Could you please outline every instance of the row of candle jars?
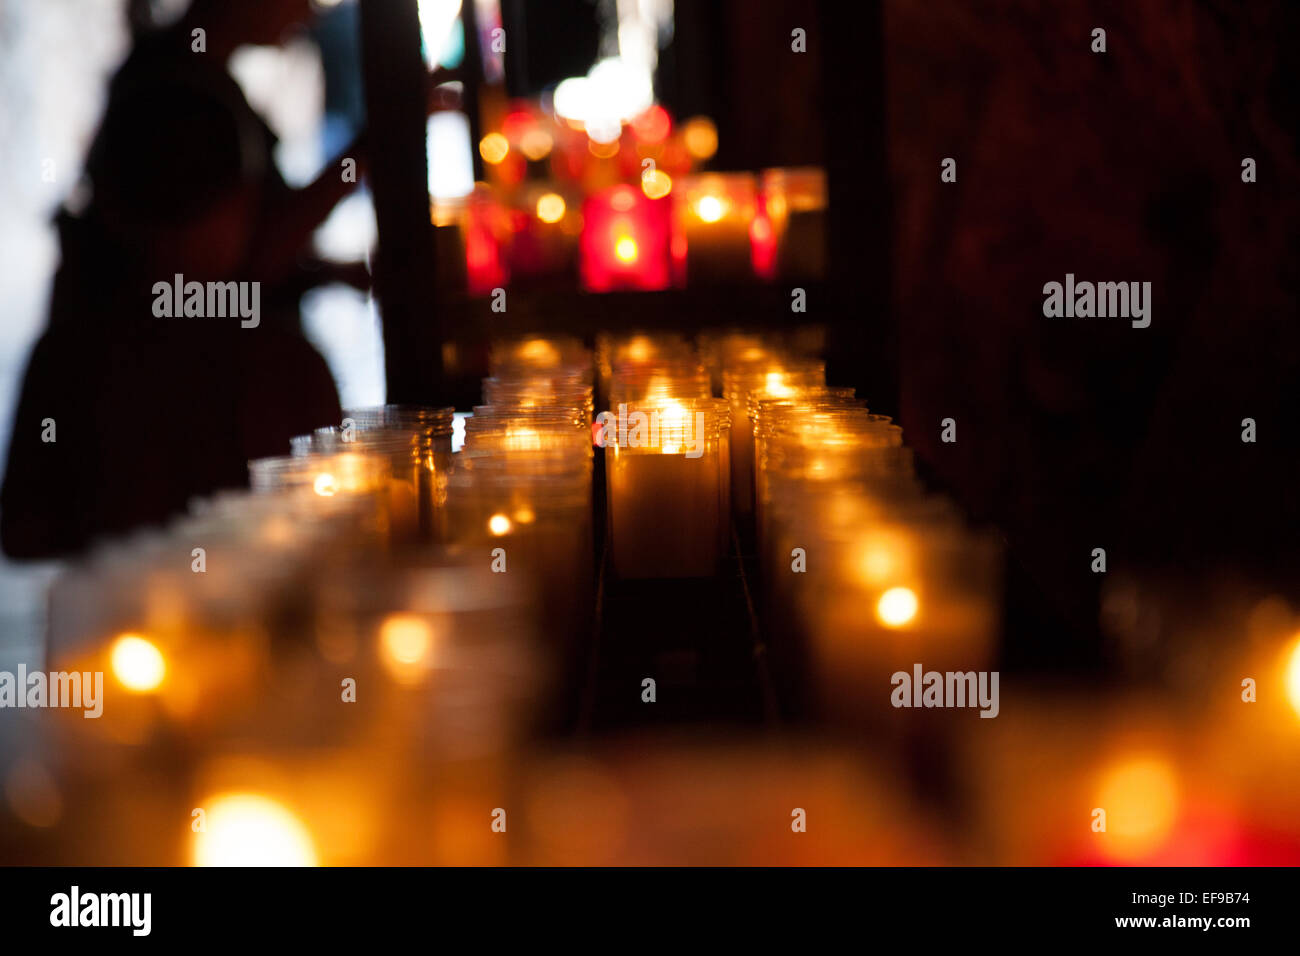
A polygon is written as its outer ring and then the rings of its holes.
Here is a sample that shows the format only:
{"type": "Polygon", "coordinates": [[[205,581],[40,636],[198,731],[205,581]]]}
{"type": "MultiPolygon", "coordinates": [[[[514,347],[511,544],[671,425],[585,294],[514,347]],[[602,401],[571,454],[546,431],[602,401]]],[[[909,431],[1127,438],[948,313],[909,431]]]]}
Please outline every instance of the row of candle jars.
{"type": "Polygon", "coordinates": [[[755,515],[772,630],[799,647],[818,709],[838,718],[877,720],[891,711],[891,677],[921,664],[925,671],[981,672],[991,664],[999,620],[1000,592],[1000,549],[993,536],[969,528],[948,499],[926,493],[915,476],[910,451],[903,446],[901,429],[840,389],[816,388],[786,399],[760,398],[752,403],[756,460],[755,515]]]}

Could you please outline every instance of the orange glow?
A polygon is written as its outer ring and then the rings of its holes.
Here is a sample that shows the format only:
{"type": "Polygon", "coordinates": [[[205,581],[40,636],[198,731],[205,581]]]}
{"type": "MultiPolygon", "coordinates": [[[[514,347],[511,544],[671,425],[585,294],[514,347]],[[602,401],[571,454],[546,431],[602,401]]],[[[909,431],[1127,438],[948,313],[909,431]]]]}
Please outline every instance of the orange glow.
{"type": "Polygon", "coordinates": [[[1287,668],[1285,685],[1288,698],[1293,708],[1300,716],[1300,637],[1298,637],[1289,656],[1289,662],[1287,668]]]}
{"type": "Polygon", "coordinates": [[[325,497],[331,497],[337,492],[337,484],[333,475],[327,473],[323,473],[317,476],[313,484],[313,489],[317,495],[325,497]]]}
{"type": "Polygon", "coordinates": [[[415,682],[428,670],[434,648],[435,638],[433,628],[426,618],[410,614],[393,614],[384,619],[379,632],[381,660],[394,678],[405,683],[415,682]]]}
{"type": "Polygon", "coordinates": [[[129,690],[138,693],[147,693],[155,690],[161,685],[166,673],[166,662],[160,650],[151,642],[138,634],[123,634],[113,644],[110,653],[111,664],[114,675],[121,684],[129,690]]]}
{"type": "Polygon", "coordinates": [[[794,390],[786,383],[785,375],[778,371],[774,371],[766,373],[764,384],[764,391],[768,398],[789,398],[794,394],[794,390]]]}
{"type": "Polygon", "coordinates": [[[899,561],[894,551],[882,543],[873,543],[865,548],[858,556],[857,569],[861,578],[869,584],[879,584],[898,572],[899,561]]]}
{"type": "Polygon", "coordinates": [[[706,195],[697,200],[695,207],[696,214],[703,222],[712,223],[719,221],[725,213],[725,207],[723,201],[714,195],[706,195]]]}
{"type": "Polygon", "coordinates": [[[484,136],[479,145],[479,150],[484,161],[492,165],[500,164],[509,153],[509,143],[505,136],[497,132],[493,132],[484,136]]]}
{"type": "Polygon", "coordinates": [[[637,363],[643,363],[648,361],[651,357],[653,348],[651,343],[647,338],[639,336],[630,341],[626,349],[626,358],[631,361],[637,363]]]}
{"type": "Polygon", "coordinates": [[[560,353],[551,342],[543,338],[535,338],[522,343],[517,350],[517,357],[529,363],[541,366],[549,366],[557,364],[560,358],[560,353]]]}
{"type": "Polygon", "coordinates": [[[615,211],[624,212],[631,210],[637,201],[634,192],[628,187],[620,187],[613,192],[610,198],[610,205],[615,211]]]}
{"type": "Polygon", "coordinates": [[[510,519],[506,515],[498,513],[491,516],[488,522],[488,528],[491,534],[495,536],[502,536],[506,534],[511,530],[512,526],[510,519]]]}
{"type": "Polygon", "coordinates": [[[607,143],[598,142],[594,139],[588,138],[588,148],[592,155],[598,158],[605,159],[612,158],[618,154],[620,147],[619,139],[615,139],[607,143]]]}
{"type": "Polygon", "coordinates": [[[624,235],[617,239],[615,245],[615,255],[622,262],[626,264],[631,264],[636,262],[639,254],[637,243],[629,236],[624,235]]]}
{"type": "Polygon", "coordinates": [[[716,152],[718,144],[718,138],[715,124],[706,117],[696,117],[687,121],[683,128],[683,140],[687,150],[693,157],[699,160],[706,160],[712,157],[716,152]]]}
{"type": "Polygon", "coordinates": [[[662,142],[668,135],[671,129],[671,120],[667,111],[661,105],[653,105],[644,113],[633,121],[632,128],[637,137],[644,142],[653,144],[662,142]]]}
{"type": "Polygon", "coordinates": [[[194,864],[200,866],[313,866],[317,864],[316,853],[310,834],[305,826],[292,812],[276,801],[256,793],[234,793],[212,796],[199,804],[205,812],[205,827],[195,835],[194,864]]]}
{"type": "Polygon", "coordinates": [[[536,216],[542,221],[548,223],[555,223],[563,218],[566,210],[566,205],[563,197],[555,193],[546,193],[538,199],[536,207],[536,216]]]}
{"type": "Polygon", "coordinates": [[[916,595],[911,589],[904,587],[894,587],[881,594],[876,606],[876,614],[881,623],[888,627],[895,628],[902,627],[914,619],[918,611],[919,603],[916,595]]]}
{"type": "Polygon", "coordinates": [[[537,161],[547,157],[553,148],[553,138],[548,132],[540,128],[533,128],[526,131],[520,139],[520,149],[527,159],[537,161]]]}
{"type": "Polygon", "coordinates": [[[1177,778],[1173,768],[1166,759],[1157,755],[1141,755],[1127,758],[1109,767],[1103,775],[1098,788],[1095,806],[1106,811],[1107,854],[1118,859],[1131,859],[1157,849],[1171,833],[1177,815],[1179,799],[1177,778]]]}
{"type": "Polygon", "coordinates": [[[647,170],[642,177],[642,190],[649,199],[660,199],[670,194],[672,187],[672,180],[667,174],[657,169],[647,170]]]}

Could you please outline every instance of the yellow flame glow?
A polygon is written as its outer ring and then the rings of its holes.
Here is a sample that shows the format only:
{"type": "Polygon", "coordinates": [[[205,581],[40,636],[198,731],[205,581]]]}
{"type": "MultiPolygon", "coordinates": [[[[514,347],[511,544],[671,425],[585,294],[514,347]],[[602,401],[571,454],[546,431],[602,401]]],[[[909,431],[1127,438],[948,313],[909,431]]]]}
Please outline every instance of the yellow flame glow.
{"type": "Polygon", "coordinates": [[[492,165],[498,164],[505,159],[509,151],[509,143],[505,136],[498,132],[491,132],[484,136],[479,145],[480,153],[484,161],[492,165]]]}
{"type": "Polygon", "coordinates": [[[725,207],[723,202],[719,197],[712,195],[705,195],[696,201],[695,208],[696,213],[701,220],[707,223],[713,223],[719,221],[725,213],[725,207]]]}
{"type": "Polygon", "coordinates": [[[644,194],[651,199],[660,199],[670,194],[672,189],[672,179],[660,169],[647,170],[643,175],[641,183],[644,194]]]}
{"type": "Polygon", "coordinates": [[[911,589],[904,587],[894,587],[884,592],[878,600],[876,607],[877,617],[884,625],[895,628],[904,626],[915,618],[919,607],[917,595],[911,589]]]}
{"type": "Polygon", "coordinates": [[[615,243],[615,255],[622,263],[629,264],[636,262],[639,254],[637,243],[629,236],[620,236],[615,243]]]}
{"type": "Polygon", "coordinates": [[[163,654],[153,643],[136,634],[123,634],[115,641],[110,652],[112,670],[118,681],[129,690],[139,693],[145,693],[155,690],[161,685],[166,673],[166,664],[163,654]]]}
{"type": "Polygon", "coordinates": [[[1168,836],[1174,825],[1179,802],[1177,777],[1173,768],[1164,757],[1150,755],[1135,755],[1115,763],[1104,772],[1097,793],[1096,806],[1106,811],[1107,853],[1122,859],[1131,858],[1157,848],[1168,836]]]}
{"type": "Polygon", "coordinates": [[[551,192],[543,195],[537,200],[536,211],[537,218],[546,223],[555,223],[563,218],[566,210],[565,200],[558,194],[551,192]]]}
{"type": "Polygon", "coordinates": [[[1295,643],[1289,657],[1286,676],[1286,692],[1293,709],[1300,715],[1300,637],[1295,643]]]}
{"type": "Polygon", "coordinates": [[[199,805],[204,811],[204,829],[196,834],[194,849],[194,864],[200,866],[313,866],[317,864],[316,851],[306,826],[288,809],[276,801],[255,793],[230,793],[215,795],[199,805]]]}
{"type": "Polygon", "coordinates": [[[385,618],[380,627],[379,642],[382,661],[392,676],[403,682],[413,682],[423,676],[428,670],[434,649],[435,637],[434,630],[428,619],[414,614],[392,614],[385,618]]]}

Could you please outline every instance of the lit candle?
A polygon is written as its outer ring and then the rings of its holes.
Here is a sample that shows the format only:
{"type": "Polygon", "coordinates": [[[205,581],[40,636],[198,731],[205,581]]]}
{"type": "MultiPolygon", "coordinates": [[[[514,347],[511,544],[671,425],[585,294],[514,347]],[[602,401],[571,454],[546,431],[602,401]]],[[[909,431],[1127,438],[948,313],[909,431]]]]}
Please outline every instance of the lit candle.
{"type": "Polygon", "coordinates": [[[710,576],[715,572],[725,540],[722,534],[726,463],[721,448],[727,425],[712,399],[669,400],[623,407],[606,421],[617,431],[613,441],[605,441],[610,512],[610,536],[614,568],[620,576],[629,578],[710,576]]]}
{"type": "Polygon", "coordinates": [[[753,275],[753,254],[750,229],[756,213],[756,190],[753,176],[749,174],[710,174],[687,179],[680,191],[676,209],[676,229],[685,246],[685,268],[687,280],[692,283],[751,279],[753,275]]]}
{"type": "Polygon", "coordinates": [[[629,185],[619,185],[592,196],[584,203],[581,245],[581,273],[584,286],[592,292],[623,288],[652,290],[666,288],[670,283],[669,257],[669,201],[665,199],[650,199],[641,190],[629,185]]]}

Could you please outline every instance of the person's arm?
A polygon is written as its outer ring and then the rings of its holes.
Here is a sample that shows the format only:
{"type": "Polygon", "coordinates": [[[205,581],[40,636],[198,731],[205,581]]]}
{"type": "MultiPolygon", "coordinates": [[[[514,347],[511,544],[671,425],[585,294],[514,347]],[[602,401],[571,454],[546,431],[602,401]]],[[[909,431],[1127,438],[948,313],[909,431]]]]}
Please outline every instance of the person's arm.
{"type": "Polygon", "coordinates": [[[323,170],[316,180],[301,189],[289,191],[272,200],[261,227],[250,246],[249,267],[265,281],[277,284],[293,274],[302,251],[310,240],[312,234],[324,221],[339,201],[357,188],[365,168],[365,134],[363,133],[323,170]],[[355,175],[344,176],[343,162],[346,158],[356,161],[355,175]]]}

